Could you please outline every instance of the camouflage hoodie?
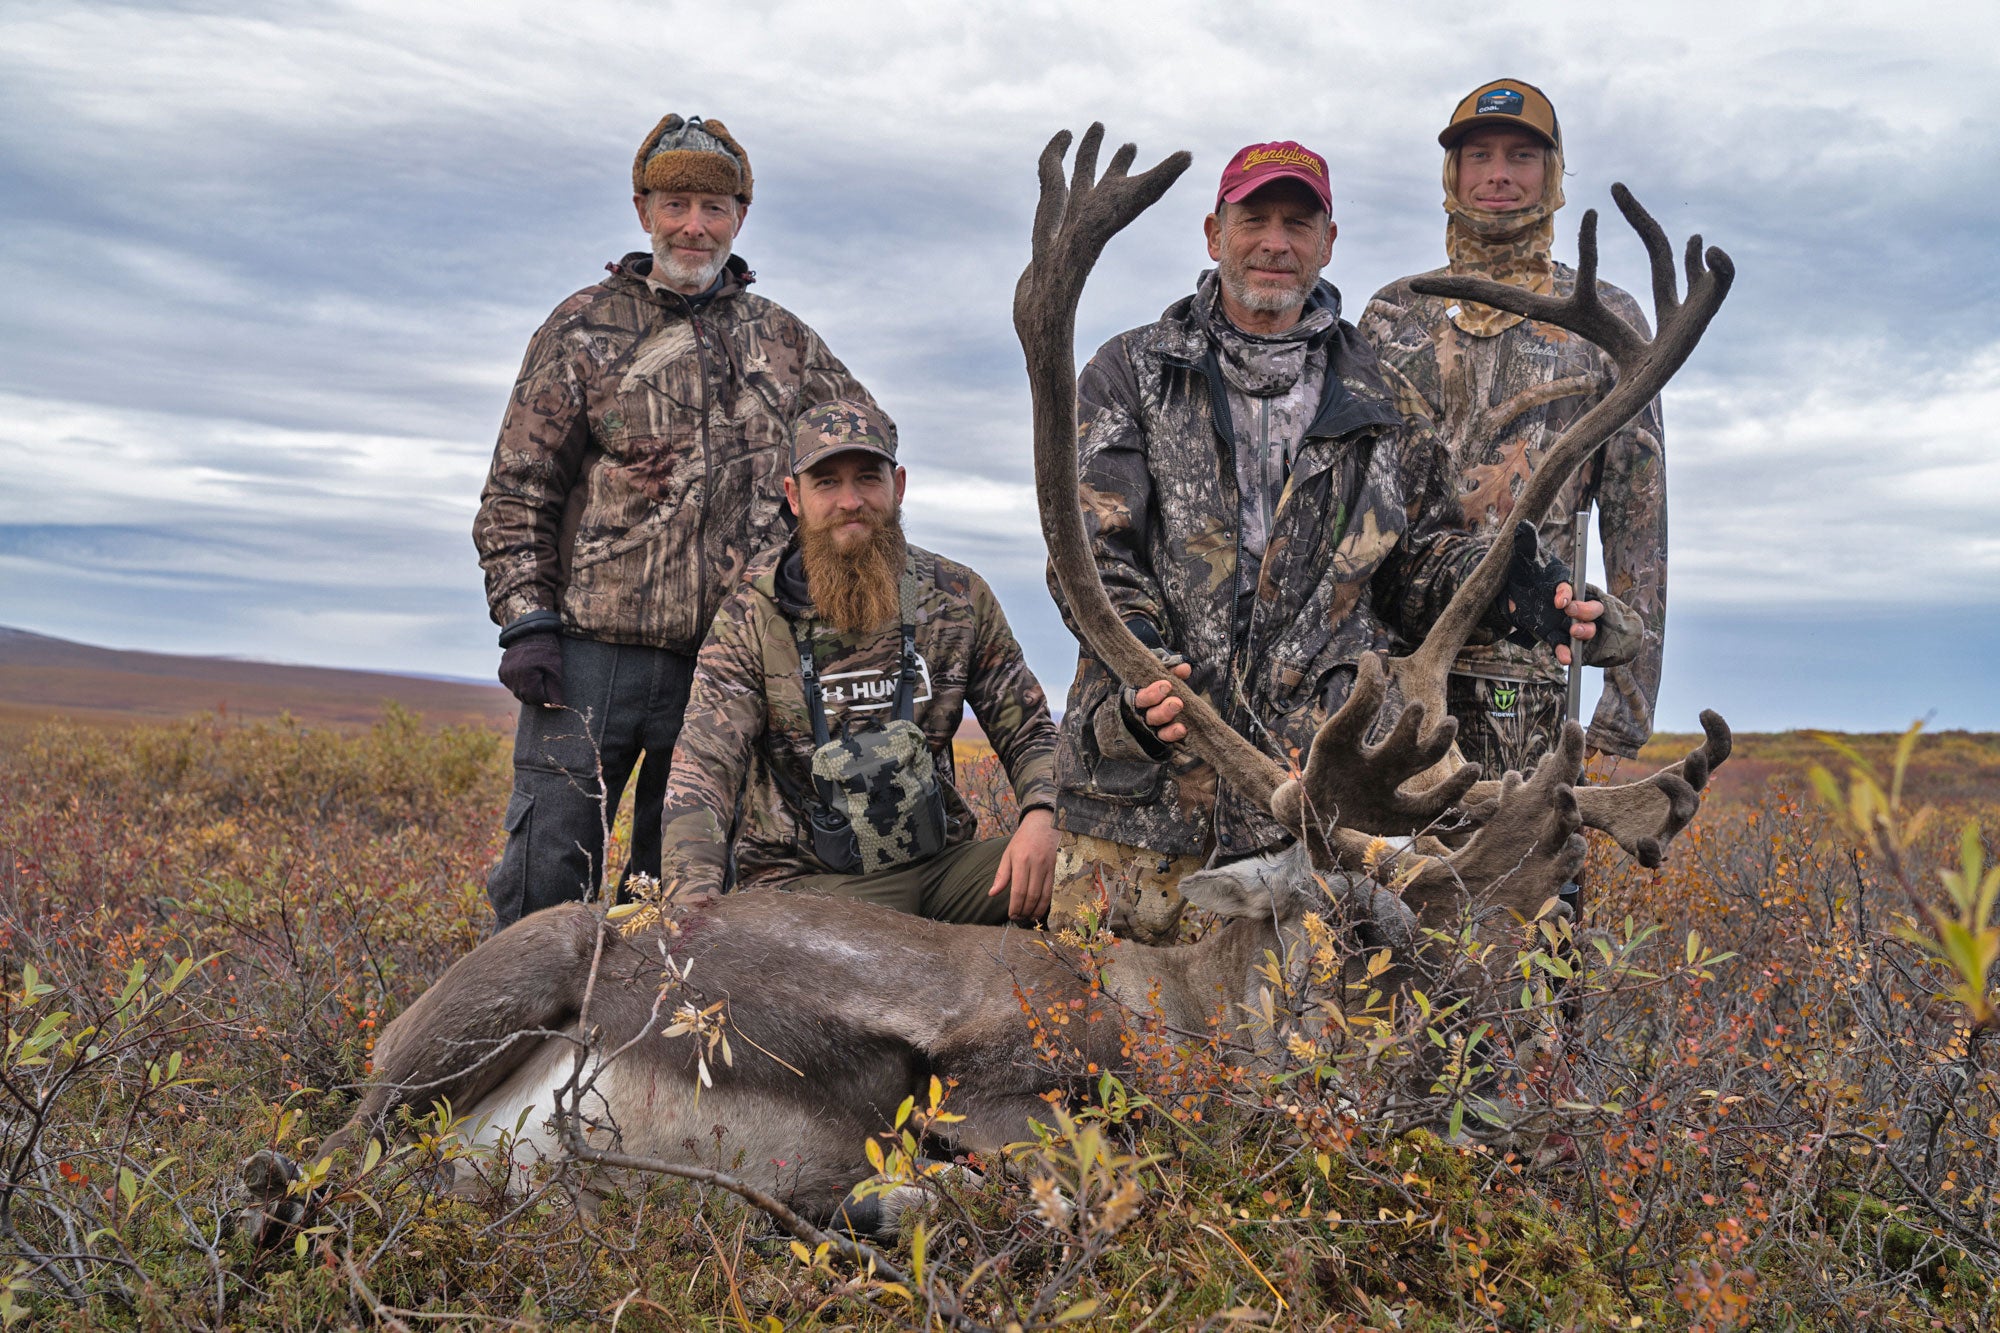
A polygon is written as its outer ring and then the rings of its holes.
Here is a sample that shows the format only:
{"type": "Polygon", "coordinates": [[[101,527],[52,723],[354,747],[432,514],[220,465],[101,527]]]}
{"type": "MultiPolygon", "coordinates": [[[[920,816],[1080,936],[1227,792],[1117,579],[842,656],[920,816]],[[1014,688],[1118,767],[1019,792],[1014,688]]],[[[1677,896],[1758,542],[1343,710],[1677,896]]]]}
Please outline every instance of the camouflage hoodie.
{"type": "MultiPolygon", "coordinates": [[[[778,884],[828,869],[814,858],[803,813],[815,745],[804,694],[792,622],[812,611],[795,542],[757,557],[743,586],[724,603],[700,657],[665,796],[663,881],[685,892],[720,889],[732,828],[739,888],[778,884]]],[[[943,557],[910,545],[907,562],[920,590],[915,639],[921,670],[914,720],[927,735],[945,792],[949,846],[978,837],[975,818],[956,789],[952,744],[968,702],[1008,774],[1021,808],[1055,806],[1053,771],[1054,730],[1045,699],[990,588],[977,573],[943,557]]],[[[850,636],[817,624],[814,639],[830,732],[872,727],[889,717],[900,660],[898,633],[893,626],[871,636],[850,636]]]]}
{"type": "MultiPolygon", "coordinates": [[[[1610,357],[1595,345],[1550,324],[1511,320],[1489,335],[1463,328],[1454,301],[1414,294],[1407,277],[1378,291],[1361,318],[1360,332],[1375,348],[1399,408],[1408,417],[1430,423],[1449,450],[1465,531],[1489,536],[1508,520],[1514,501],[1558,435],[1608,392],[1616,377],[1610,357]]],[[[1646,626],[1645,645],[1637,659],[1605,671],[1605,688],[1589,728],[1589,743],[1610,753],[1633,757],[1651,734],[1662,660],[1667,572],[1667,519],[1661,410],[1657,399],[1609,440],[1567,485],[1542,527],[1542,545],[1573,566],[1572,514],[1593,498],[1599,507],[1599,538],[1592,558],[1598,584],[1633,608],[1646,626]]],[[[1503,642],[1467,650],[1457,663],[1461,671],[1507,679],[1561,682],[1566,675],[1548,646],[1529,649],[1503,642]]],[[[1629,293],[1600,281],[1604,304],[1644,333],[1647,320],[1629,293]]],[[[1560,297],[1574,291],[1575,270],[1550,264],[1550,288],[1560,297]]],[[[1421,276],[1445,276],[1450,267],[1421,276]]]]}
{"type": "Polygon", "coordinates": [[[566,631],[588,638],[695,653],[725,594],[738,582],[752,555],[784,539],[782,478],[787,469],[792,421],[807,407],[839,397],[873,401],[811,329],[783,308],[745,290],[754,278],[740,258],[731,257],[713,292],[690,299],[647,282],[652,256],[637,252],[609,267],[611,276],[564,301],[532,338],[512,394],[473,529],[493,620],[504,626],[535,610],[559,610],[566,631]]]}
{"type": "MultiPolygon", "coordinates": [[[[1158,322],[1118,335],[1097,352],[1078,379],[1081,497],[1100,572],[1114,606],[1142,638],[1153,636],[1194,663],[1190,685],[1282,763],[1300,758],[1321,721],[1344,699],[1360,654],[1390,645],[1385,618],[1415,636],[1428,627],[1480,552],[1471,540],[1443,532],[1449,500],[1442,458],[1425,423],[1408,430],[1380,382],[1373,353],[1346,322],[1335,320],[1318,335],[1331,367],[1273,516],[1246,624],[1237,608],[1241,506],[1228,392],[1200,298],[1193,295],[1169,307],[1158,322]]],[[[1183,746],[1168,750],[1129,729],[1111,673],[1085,651],[1068,697],[1058,758],[1062,824],[1068,830],[1170,854],[1247,852],[1276,844],[1283,830],[1233,792],[1218,800],[1215,774],[1183,746]]],[[[1338,294],[1324,282],[1313,300],[1337,309],[1338,294]]]]}

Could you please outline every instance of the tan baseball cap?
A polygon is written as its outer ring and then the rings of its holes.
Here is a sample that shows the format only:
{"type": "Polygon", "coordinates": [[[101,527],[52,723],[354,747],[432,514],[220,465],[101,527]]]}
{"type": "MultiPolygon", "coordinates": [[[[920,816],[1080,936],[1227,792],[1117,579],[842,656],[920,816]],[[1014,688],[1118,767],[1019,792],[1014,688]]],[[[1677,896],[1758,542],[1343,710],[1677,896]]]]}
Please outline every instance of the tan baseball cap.
{"type": "Polygon", "coordinates": [[[794,425],[792,474],[799,475],[824,458],[846,452],[864,452],[895,463],[896,433],[893,423],[878,409],[868,404],[852,400],[833,400],[808,409],[794,425]]]}
{"type": "Polygon", "coordinates": [[[1480,86],[1458,103],[1447,126],[1438,136],[1439,144],[1448,149],[1474,129],[1491,124],[1513,124],[1532,131],[1557,149],[1561,148],[1560,126],[1553,105],[1539,88],[1518,79],[1498,79],[1480,86]]]}

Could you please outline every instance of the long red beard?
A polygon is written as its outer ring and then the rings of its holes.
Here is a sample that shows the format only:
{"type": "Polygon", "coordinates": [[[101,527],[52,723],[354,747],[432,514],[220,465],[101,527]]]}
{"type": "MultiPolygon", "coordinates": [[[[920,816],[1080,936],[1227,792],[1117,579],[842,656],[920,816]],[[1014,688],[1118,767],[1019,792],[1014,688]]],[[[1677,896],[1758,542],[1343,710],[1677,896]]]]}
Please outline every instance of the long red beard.
{"type": "Polygon", "coordinates": [[[883,515],[866,515],[871,529],[866,539],[843,551],[836,543],[832,529],[838,523],[848,521],[843,515],[824,523],[800,524],[801,552],[809,591],[821,618],[842,632],[857,635],[874,633],[895,622],[900,610],[900,581],[905,561],[905,540],[898,511],[883,515]]]}

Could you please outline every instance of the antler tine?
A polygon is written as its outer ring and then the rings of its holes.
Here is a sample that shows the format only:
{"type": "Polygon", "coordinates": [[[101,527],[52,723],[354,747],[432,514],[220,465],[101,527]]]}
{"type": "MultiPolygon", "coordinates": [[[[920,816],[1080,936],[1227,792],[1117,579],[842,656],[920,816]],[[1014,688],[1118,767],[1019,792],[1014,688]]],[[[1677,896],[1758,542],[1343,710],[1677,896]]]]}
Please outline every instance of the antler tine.
{"type": "Polygon", "coordinates": [[[1056,133],[1045,147],[1038,161],[1040,189],[1032,235],[1036,248],[1052,243],[1059,230],[1071,194],[1062,179],[1062,163],[1072,139],[1071,131],[1063,130],[1056,133]]]}
{"type": "MultiPolygon", "coordinates": [[[[1663,328],[1673,320],[1681,305],[1673,264],[1673,256],[1664,230],[1624,184],[1615,182],[1610,189],[1614,199],[1627,221],[1642,238],[1648,257],[1652,283],[1656,325],[1663,328]]],[[[1690,238],[1690,259],[1695,253],[1701,239],[1697,236],[1690,238]]],[[[1696,282],[1692,268],[1689,275],[1690,294],[1696,282]]]]}
{"type": "Polygon", "coordinates": [[[1070,199],[1077,200],[1086,196],[1093,190],[1098,178],[1096,168],[1097,155],[1101,147],[1105,131],[1102,122],[1093,122],[1077,144],[1070,189],[1070,199]]]}
{"type": "MultiPolygon", "coordinates": [[[[1092,553],[1079,501],[1074,344],[1075,311],[1092,265],[1108,240],[1164,194],[1192,161],[1187,152],[1177,152],[1135,178],[1124,174],[1137,152],[1133,145],[1119,149],[1103,179],[1095,178],[1095,159],[1104,130],[1095,124],[1082,138],[1068,187],[1063,186],[1061,161],[1071,139],[1066,131],[1053,137],[1039,161],[1042,189],[1032,256],[1016,288],[1014,320],[1027,364],[1033,412],[1038,505],[1056,579],[1084,644],[1126,685],[1138,689],[1166,675],[1157,657],[1133,636],[1109,601],[1092,553]]],[[[1188,747],[1215,768],[1224,782],[1265,806],[1285,775],[1276,763],[1228,726],[1209,703],[1169,676],[1174,692],[1182,700],[1188,747]]]]}

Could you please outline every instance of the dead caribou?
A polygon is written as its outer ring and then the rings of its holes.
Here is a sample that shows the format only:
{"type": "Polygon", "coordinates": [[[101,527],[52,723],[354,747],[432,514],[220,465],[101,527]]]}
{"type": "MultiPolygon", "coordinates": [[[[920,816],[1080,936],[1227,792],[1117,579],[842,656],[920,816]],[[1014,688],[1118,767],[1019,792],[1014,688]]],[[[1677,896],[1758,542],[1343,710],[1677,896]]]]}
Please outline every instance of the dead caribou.
{"type": "MultiPolygon", "coordinates": [[[[731,895],[626,935],[586,904],[529,915],[458,961],[382,1034],[371,1083],[349,1122],[321,1146],[328,1156],[383,1133],[396,1110],[446,1100],[490,1141],[521,1124],[515,1158],[597,1152],[612,1162],[712,1163],[814,1222],[832,1222],[867,1169],[861,1148],[932,1075],[954,1081],[952,1147],[990,1153],[1027,1136],[1055,1076],[1033,1058],[1020,1010],[1088,993],[1068,951],[1037,931],[935,924],[862,904],[780,892],[731,895]],[[698,1079],[715,1023],[732,1039],[733,1059],[698,1079]]],[[[1704,713],[1707,741],[1674,766],[1628,786],[1577,788],[1583,740],[1574,723],[1536,771],[1485,782],[1457,759],[1442,694],[1449,664],[1502,583],[1512,538],[1501,538],[1415,653],[1393,662],[1365,659],[1347,703],[1318,733],[1301,774],[1292,775],[1180,686],[1191,745],[1232,785],[1262,800],[1299,837],[1288,851],[1189,876],[1183,893],[1224,921],[1196,944],[1167,948],[1124,942],[1110,949],[1102,984],[1113,1002],[1199,1031],[1220,1004],[1252,1001],[1267,953],[1286,957],[1309,912],[1344,913],[1379,942],[1408,947],[1420,926],[1450,923],[1471,909],[1533,917],[1584,857],[1583,826],[1600,829],[1649,866],[1694,813],[1709,770],[1729,754],[1727,726],[1704,713]],[[1460,821],[1450,845],[1425,834],[1448,811],[1460,821]],[[1385,861],[1382,838],[1409,840],[1385,861]]],[[[1101,126],[1090,128],[1065,184],[1066,131],[1043,151],[1031,260],[1017,287],[1014,318],[1030,371],[1039,503],[1053,564],[1085,642],[1130,686],[1158,678],[1157,660],[1112,613],[1087,548],[1077,497],[1073,327],[1084,281],[1109,238],[1162,196],[1190,162],[1183,152],[1134,177],[1130,144],[1097,176],[1101,126]]],[[[1595,300],[1595,214],[1584,219],[1576,295],[1562,301],[1475,279],[1428,280],[1422,288],[1560,324],[1605,347],[1620,367],[1617,389],[1565,434],[1516,506],[1517,518],[1539,520],[1565,477],[1676,372],[1725,296],[1733,272],[1725,255],[1690,242],[1683,303],[1663,232],[1620,186],[1613,192],[1651,256],[1659,334],[1648,341],[1595,300]]],[[[256,1226],[269,1238],[300,1216],[296,1167],[267,1151],[245,1164],[256,1226]]],[[[1119,1067],[1118,1024],[1101,1023],[1079,1034],[1088,1059],[1119,1067]]],[[[893,1233],[898,1197],[873,1218],[849,1210],[846,1222],[893,1233]]]]}

